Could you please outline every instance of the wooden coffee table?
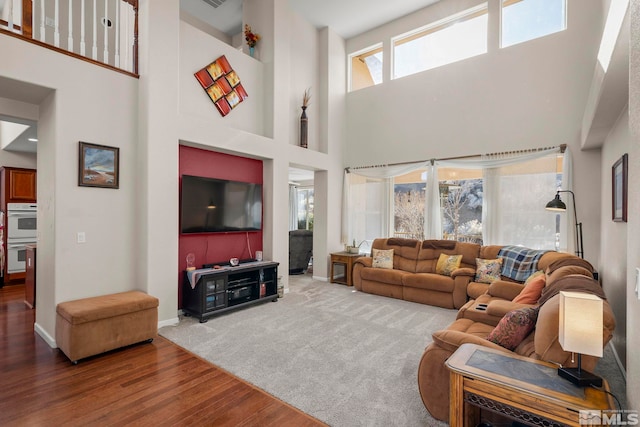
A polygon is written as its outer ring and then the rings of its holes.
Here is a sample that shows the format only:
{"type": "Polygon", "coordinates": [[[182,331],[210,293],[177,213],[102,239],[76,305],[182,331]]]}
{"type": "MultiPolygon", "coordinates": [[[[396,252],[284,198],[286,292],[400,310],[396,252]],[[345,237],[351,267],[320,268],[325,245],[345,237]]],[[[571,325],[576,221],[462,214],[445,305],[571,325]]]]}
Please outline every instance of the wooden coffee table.
{"type": "MultiPolygon", "coordinates": [[[[450,389],[450,426],[474,426],[483,421],[483,413],[492,412],[527,425],[536,426],[580,426],[580,411],[592,410],[601,411],[615,409],[613,401],[607,393],[591,387],[581,388],[558,376],[556,365],[472,344],[463,344],[445,363],[451,372],[450,389]]],[[[607,382],[603,380],[603,389],[608,391],[609,387],[607,382]]]]}

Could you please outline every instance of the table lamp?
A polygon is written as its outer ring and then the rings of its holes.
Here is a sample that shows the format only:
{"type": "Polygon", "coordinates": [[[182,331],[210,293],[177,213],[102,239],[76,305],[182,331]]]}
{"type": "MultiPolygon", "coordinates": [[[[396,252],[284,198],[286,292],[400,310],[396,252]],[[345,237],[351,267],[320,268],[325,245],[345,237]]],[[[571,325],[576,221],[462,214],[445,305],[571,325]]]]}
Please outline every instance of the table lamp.
{"type": "Polygon", "coordinates": [[[559,368],[557,374],[580,387],[586,387],[592,385],[598,387],[602,385],[602,378],[582,369],[581,364],[581,355],[585,354],[599,357],[603,356],[603,300],[597,296],[586,292],[578,292],[560,291],[559,320],[559,341],[563,350],[577,354],[577,368],[559,368]]]}

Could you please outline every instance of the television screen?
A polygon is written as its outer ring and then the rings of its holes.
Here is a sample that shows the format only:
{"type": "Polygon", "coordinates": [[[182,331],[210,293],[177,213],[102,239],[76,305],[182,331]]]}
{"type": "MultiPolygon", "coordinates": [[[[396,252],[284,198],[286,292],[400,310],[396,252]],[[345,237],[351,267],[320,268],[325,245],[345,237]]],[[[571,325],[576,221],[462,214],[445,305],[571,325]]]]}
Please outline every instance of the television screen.
{"type": "Polygon", "coordinates": [[[261,230],[262,220],[262,184],[240,182],[187,175],[183,175],[181,189],[181,233],[233,232],[238,231],[256,231],[261,230]]]}

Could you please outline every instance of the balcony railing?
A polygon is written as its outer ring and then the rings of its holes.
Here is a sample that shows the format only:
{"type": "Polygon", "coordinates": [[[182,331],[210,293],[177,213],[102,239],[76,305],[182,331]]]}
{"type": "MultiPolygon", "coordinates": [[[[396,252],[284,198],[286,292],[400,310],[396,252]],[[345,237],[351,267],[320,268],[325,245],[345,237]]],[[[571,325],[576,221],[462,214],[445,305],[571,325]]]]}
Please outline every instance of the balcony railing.
{"type": "Polygon", "coordinates": [[[138,75],[138,0],[0,0],[0,29],[20,37],[80,58],[132,74],[138,75]]]}

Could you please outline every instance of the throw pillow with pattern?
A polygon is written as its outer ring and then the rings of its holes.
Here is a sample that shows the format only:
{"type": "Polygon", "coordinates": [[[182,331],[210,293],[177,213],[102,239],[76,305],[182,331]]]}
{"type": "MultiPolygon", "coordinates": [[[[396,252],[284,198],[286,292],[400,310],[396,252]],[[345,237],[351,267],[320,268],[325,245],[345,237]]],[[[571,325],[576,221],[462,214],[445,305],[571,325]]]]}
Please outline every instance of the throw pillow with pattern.
{"type": "Polygon", "coordinates": [[[392,249],[386,250],[372,249],[372,253],[373,257],[372,267],[376,268],[393,269],[393,262],[394,250],[392,249]]]}
{"type": "Polygon", "coordinates": [[[497,280],[501,279],[502,258],[492,259],[484,259],[476,258],[476,269],[475,282],[482,283],[486,283],[490,284],[497,280]]]}
{"type": "Polygon", "coordinates": [[[537,320],[539,307],[529,307],[511,311],[504,315],[496,327],[489,334],[486,339],[512,351],[525,339],[534,328],[537,320]]]}
{"type": "Polygon", "coordinates": [[[450,276],[454,270],[458,269],[461,263],[462,259],[462,255],[452,255],[440,254],[436,266],[436,273],[443,275],[450,276]]]}

